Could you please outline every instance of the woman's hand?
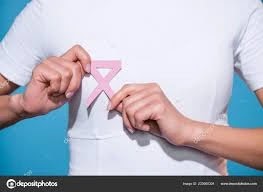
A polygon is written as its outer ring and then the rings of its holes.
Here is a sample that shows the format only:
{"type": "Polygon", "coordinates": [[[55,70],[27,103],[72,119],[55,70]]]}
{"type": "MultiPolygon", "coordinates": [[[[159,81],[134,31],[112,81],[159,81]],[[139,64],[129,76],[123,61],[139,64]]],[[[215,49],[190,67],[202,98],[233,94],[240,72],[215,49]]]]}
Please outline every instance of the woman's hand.
{"type": "Polygon", "coordinates": [[[28,116],[33,116],[45,114],[61,106],[67,102],[74,94],[79,88],[83,77],[86,72],[90,72],[90,57],[86,51],[82,47],[78,46],[74,46],[70,50],[60,57],[51,57],[45,60],[34,69],[31,80],[29,83],[25,92],[23,95],[17,95],[14,99],[18,100],[17,103],[21,106],[21,110],[28,116]]]}
{"type": "Polygon", "coordinates": [[[159,86],[155,83],[151,83],[147,84],[134,84],[126,85],[118,92],[113,96],[110,103],[108,107],[109,110],[117,109],[122,115],[124,124],[130,132],[134,132],[134,128],[143,131],[150,132],[156,135],[163,137],[173,144],[179,145],[183,145],[186,140],[191,137],[191,133],[190,126],[187,126],[190,120],[188,119],[180,113],[178,111],[167,98],[159,86]]]}

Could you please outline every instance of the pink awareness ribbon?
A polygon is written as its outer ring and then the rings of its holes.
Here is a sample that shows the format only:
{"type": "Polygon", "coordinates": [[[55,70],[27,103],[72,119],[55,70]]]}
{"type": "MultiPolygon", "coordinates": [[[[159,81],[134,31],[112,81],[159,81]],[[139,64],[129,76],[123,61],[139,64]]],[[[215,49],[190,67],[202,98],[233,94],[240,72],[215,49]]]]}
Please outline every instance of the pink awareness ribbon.
{"type": "Polygon", "coordinates": [[[114,93],[112,89],[109,84],[109,83],[117,74],[121,69],[121,61],[119,60],[95,60],[97,61],[92,61],[91,66],[91,74],[98,83],[98,85],[92,92],[88,98],[87,102],[87,106],[88,108],[98,96],[104,91],[110,100],[114,93]],[[101,74],[100,74],[98,70],[100,68],[112,69],[111,70],[104,78],[101,74]]]}

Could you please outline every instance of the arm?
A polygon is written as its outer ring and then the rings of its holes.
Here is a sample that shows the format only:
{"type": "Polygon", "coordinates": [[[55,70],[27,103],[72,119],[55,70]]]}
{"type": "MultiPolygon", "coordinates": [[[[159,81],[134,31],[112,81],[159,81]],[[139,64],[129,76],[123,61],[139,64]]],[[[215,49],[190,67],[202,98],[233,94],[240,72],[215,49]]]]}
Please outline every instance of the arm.
{"type": "Polygon", "coordinates": [[[21,120],[21,117],[22,113],[20,116],[19,112],[20,110],[18,105],[17,108],[13,107],[14,103],[12,98],[14,98],[15,97],[11,96],[5,94],[9,94],[13,91],[18,87],[17,85],[9,81],[4,77],[1,74],[0,76],[0,86],[1,84],[0,91],[0,115],[1,113],[0,120],[0,128],[7,126],[21,120]]]}
{"type": "Polygon", "coordinates": [[[187,125],[188,129],[193,130],[193,136],[184,141],[183,145],[198,149],[205,152],[213,155],[222,157],[259,169],[263,169],[263,128],[253,129],[245,129],[226,127],[228,126],[213,125],[205,123],[193,121],[187,125]]]}
{"type": "Polygon", "coordinates": [[[22,95],[16,95],[12,96],[7,95],[3,96],[0,96],[0,114],[1,112],[0,121],[0,129],[6,127],[15,123],[27,117],[25,111],[24,113],[23,109],[21,105],[19,105],[20,96],[22,95]]]}
{"type": "MultiPolygon", "coordinates": [[[[263,128],[253,129],[249,129],[233,128],[225,126],[210,124],[191,120],[180,113],[171,103],[164,94],[158,85],[153,83],[149,84],[139,84],[126,85],[112,97],[109,107],[109,110],[116,109],[122,113],[124,124],[132,134],[135,129],[149,132],[162,137],[171,143],[180,146],[186,146],[194,148],[213,155],[222,157],[239,162],[258,169],[263,169],[263,128]]],[[[259,99],[263,104],[262,93],[262,89],[261,91],[257,91],[259,99]]]]}
{"type": "MultiPolygon", "coordinates": [[[[195,148],[214,155],[219,156],[239,162],[243,164],[263,170],[263,128],[253,129],[244,129],[234,128],[223,126],[214,125],[198,122],[192,121],[188,126],[193,130],[193,134],[192,139],[185,141],[185,145],[195,148]]],[[[263,88],[256,91],[257,96],[263,107],[263,88]]]]}

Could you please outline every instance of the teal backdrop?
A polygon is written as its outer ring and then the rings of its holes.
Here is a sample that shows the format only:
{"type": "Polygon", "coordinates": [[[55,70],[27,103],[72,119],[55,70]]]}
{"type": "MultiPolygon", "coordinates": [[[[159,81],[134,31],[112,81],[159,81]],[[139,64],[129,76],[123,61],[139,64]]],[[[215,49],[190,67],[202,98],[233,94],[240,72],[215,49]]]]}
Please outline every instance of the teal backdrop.
{"type": "MultiPolygon", "coordinates": [[[[38,117],[20,122],[15,125],[1,131],[0,132],[0,175],[67,175],[69,158],[68,157],[68,146],[66,136],[68,117],[67,119],[68,108],[66,105],[61,108],[45,116],[38,117]]],[[[263,111],[259,103],[253,93],[250,92],[245,84],[241,81],[239,77],[235,75],[233,93],[229,109],[229,117],[231,126],[238,127],[263,127],[263,111]]],[[[0,0],[0,39],[2,39],[16,16],[23,8],[29,0],[0,0]]],[[[259,175],[263,176],[263,172],[249,168],[234,162],[229,161],[228,166],[230,175],[259,175]]],[[[20,88],[17,92],[22,92],[24,88],[20,88]]]]}

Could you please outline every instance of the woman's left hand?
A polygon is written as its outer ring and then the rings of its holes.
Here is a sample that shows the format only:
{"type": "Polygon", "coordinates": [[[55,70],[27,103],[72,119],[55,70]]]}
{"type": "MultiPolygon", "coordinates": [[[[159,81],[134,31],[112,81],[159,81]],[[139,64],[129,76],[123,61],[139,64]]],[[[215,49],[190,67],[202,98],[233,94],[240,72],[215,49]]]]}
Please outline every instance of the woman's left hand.
{"type": "Polygon", "coordinates": [[[165,95],[157,83],[150,83],[148,84],[131,84],[123,86],[121,90],[116,93],[112,98],[109,104],[108,110],[118,109],[117,110],[122,113],[123,121],[125,126],[129,131],[133,133],[135,129],[152,133],[160,136],[164,138],[173,144],[178,145],[183,145],[191,136],[191,129],[188,125],[191,121],[191,120],[182,115],[172,104],[165,95]]]}

